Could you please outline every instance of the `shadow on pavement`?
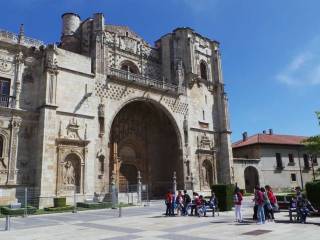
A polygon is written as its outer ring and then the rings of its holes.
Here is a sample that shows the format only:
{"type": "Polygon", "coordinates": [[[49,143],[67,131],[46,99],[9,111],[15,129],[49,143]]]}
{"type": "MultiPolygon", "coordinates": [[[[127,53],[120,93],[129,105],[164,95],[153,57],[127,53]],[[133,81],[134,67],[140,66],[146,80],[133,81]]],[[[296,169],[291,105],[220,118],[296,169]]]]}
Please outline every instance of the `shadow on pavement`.
{"type": "MultiPolygon", "coordinates": [[[[292,222],[289,220],[275,220],[276,223],[291,224],[299,224],[303,225],[303,223],[293,222],[292,222]]],[[[313,225],[320,226],[320,223],[317,223],[309,222],[308,221],[304,224],[313,225]]]]}

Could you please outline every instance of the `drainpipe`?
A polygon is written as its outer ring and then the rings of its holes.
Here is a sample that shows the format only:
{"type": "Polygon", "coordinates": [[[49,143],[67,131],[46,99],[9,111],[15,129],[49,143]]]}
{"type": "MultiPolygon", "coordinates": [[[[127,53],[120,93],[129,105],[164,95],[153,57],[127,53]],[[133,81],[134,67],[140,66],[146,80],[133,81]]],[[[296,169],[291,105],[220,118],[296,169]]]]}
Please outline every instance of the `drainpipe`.
{"type": "Polygon", "coordinates": [[[301,183],[301,188],[303,191],[304,187],[303,179],[301,166],[300,151],[298,147],[298,149],[298,160],[299,168],[301,183]]]}

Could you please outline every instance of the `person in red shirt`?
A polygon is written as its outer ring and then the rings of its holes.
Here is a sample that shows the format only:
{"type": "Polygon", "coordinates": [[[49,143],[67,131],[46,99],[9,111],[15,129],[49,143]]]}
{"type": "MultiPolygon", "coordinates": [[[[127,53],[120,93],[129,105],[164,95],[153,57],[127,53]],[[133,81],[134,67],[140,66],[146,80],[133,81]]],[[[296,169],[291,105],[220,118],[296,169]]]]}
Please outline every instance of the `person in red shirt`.
{"type": "Polygon", "coordinates": [[[173,198],[173,193],[172,195],[171,191],[168,191],[165,196],[166,212],[165,216],[166,215],[167,216],[171,216],[175,214],[172,212],[173,198]]]}
{"type": "Polygon", "coordinates": [[[236,221],[239,222],[243,222],[242,214],[241,212],[241,208],[243,197],[240,191],[239,187],[236,187],[235,191],[234,192],[234,199],[235,213],[236,221]]]}
{"type": "Polygon", "coordinates": [[[258,206],[257,213],[258,220],[258,224],[265,224],[265,219],[264,208],[264,204],[263,193],[261,191],[259,186],[256,186],[255,191],[255,204],[258,206]]]}
{"type": "Polygon", "coordinates": [[[272,210],[270,210],[271,219],[274,220],[274,210],[277,210],[278,208],[277,200],[276,197],[273,192],[271,187],[268,185],[266,185],[265,188],[266,189],[268,198],[272,207],[272,210]]]}

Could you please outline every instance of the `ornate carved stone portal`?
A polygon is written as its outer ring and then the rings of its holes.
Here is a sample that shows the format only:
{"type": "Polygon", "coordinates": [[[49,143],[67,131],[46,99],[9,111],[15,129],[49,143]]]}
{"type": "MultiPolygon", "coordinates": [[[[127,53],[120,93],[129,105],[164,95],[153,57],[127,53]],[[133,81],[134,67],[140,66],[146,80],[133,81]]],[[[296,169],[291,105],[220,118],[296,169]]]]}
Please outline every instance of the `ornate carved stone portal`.
{"type": "Polygon", "coordinates": [[[136,184],[137,180],[137,171],[141,171],[142,182],[151,186],[151,192],[153,196],[161,195],[171,187],[171,178],[174,171],[177,171],[177,180],[178,184],[182,184],[183,176],[183,163],[179,146],[178,137],[173,124],[164,111],[152,103],[142,102],[132,102],[123,107],[116,116],[112,125],[110,142],[110,146],[117,145],[116,155],[111,151],[110,168],[110,177],[113,170],[117,172],[119,189],[126,189],[128,185],[136,184]]]}
{"type": "Polygon", "coordinates": [[[72,119],[69,123],[66,130],[66,134],[64,137],[60,128],[59,133],[59,137],[56,141],[57,147],[58,164],[57,169],[58,169],[57,178],[57,195],[64,195],[72,193],[75,191],[78,193],[84,193],[84,168],[87,156],[87,146],[90,142],[80,137],[79,132],[80,127],[75,119],[72,119]]]}

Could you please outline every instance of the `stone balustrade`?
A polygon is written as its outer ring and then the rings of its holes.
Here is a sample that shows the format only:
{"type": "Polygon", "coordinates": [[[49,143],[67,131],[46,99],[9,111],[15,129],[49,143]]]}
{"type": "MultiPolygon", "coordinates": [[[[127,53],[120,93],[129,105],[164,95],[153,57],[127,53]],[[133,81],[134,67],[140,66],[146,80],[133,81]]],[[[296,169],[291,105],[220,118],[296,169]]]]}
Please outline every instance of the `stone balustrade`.
{"type": "Polygon", "coordinates": [[[109,68],[108,71],[108,75],[112,78],[118,79],[130,82],[138,85],[145,86],[150,88],[154,88],[158,90],[180,94],[184,94],[184,89],[180,88],[176,85],[164,82],[164,81],[158,79],[154,79],[143,75],[137,74],[132,73],[127,71],[114,68],[109,68]]]}
{"type": "MultiPolygon", "coordinates": [[[[0,30],[0,41],[4,41],[13,43],[18,44],[19,42],[19,37],[17,34],[1,29],[0,30]]],[[[24,45],[28,47],[34,46],[35,47],[39,47],[45,43],[39,40],[24,36],[21,41],[20,44],[24,45]]]]}

